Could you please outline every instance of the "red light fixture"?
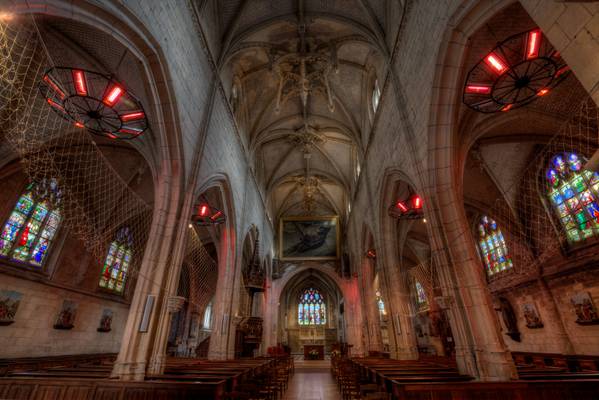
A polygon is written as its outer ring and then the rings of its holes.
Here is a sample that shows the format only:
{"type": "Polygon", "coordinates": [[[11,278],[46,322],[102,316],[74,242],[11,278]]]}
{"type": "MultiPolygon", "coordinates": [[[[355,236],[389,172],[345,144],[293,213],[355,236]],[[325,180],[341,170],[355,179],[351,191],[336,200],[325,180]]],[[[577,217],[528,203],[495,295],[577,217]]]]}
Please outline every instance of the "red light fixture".
{"type": "Polygon", "coordinates": [[[527,59],[537,58],[538,57],[541,39],[541,33],[539,29],[533,30],[528,33],[527,57],[527,59]]]}
{"type": "Polygon", "coordinates": [[[388,211],[389,215],[395,218],[400,219],[420,219],[424,217],[423,210],[423,203],[422,199],[418,194],[414,193],[410,190],[410,193],[406,199],[397,201],[390,207],[388,211]]]}
{"type": "Polygon", "coordinates": [[[74,85],[77,95],[82,96],[87,96],[88,92],[87,91],[87,85],[84,71],[80,70],[72,70],[73,80],[74,85]]]}
{"type": "Polygon", "coordinates": [[[131,139],[140,136],[148,127],[148,121],[141,102],[120,83],[111,76],[81,69],[64,67],[53,67],[45,73],[39,85],[40,92],[55,112],[78,128],[85,128],[92,133],[112,139],[131,139]]]}
{"type": "Polygon", "coordinates": [[[505,72],[508,68],[504,62],[496,55],[494,53],[490,53],[485,59],[485,61],[489,67],[491,67],[496,73],[501,74],[505,72]]]}
{"type": "Polygon", "coordinates": [[[115,105],[118,101],[122,95],[124,91],[123,90],[120,86],[114,85],[107,93],[104,97],[104,98],[103,102],[107,105],[111,107],[115,105]]]}
{"type": "Polygon", "coordinates": [[[206,200],[202,200],[199,204],[194,207],[196,211],[192,218],[192,222],[199,226],[208,226],[213,225],[220,224],[226,221],[226,217],[223,211],[211,206],[206,200]]]}
{"type": "Polygon", "coordinates": [[[490,86],[478,85],[469,85],[465,88],[466,93],[475,94],[487,94],[491,93],[491,88],[490,86]]]}
{"type": "Polygon", "coordinates": [[[463,102],[470,108],[476,111],[484,113],[506,112],[523,106],[547,94],[565,78],[569,68],[559,54],[544,37],[540,29],[536,28],[509,37],[485,54],[474,66],[469,72],[463,90],[463,102]]]}

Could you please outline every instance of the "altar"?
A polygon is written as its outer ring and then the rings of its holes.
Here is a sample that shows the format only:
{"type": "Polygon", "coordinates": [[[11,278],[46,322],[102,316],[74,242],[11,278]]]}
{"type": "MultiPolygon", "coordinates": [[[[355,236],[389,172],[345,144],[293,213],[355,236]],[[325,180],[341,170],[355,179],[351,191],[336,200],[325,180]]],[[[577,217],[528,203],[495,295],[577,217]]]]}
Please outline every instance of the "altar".
{"type": "Polygon", "coordinates": [[[308,345],[304,345],[304,360],[324,360],[324,345],[319,345],[312,344],[308,345]],[[319,353],[318,354],[317,356],[313,356],[310,354],[315,352],[319,353]]]}

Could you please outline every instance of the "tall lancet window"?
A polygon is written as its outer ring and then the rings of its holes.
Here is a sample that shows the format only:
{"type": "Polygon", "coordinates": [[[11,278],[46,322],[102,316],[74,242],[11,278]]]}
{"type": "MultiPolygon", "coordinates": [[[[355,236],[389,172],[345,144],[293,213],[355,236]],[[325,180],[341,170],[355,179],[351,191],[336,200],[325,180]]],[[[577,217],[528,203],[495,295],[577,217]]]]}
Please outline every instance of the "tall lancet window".
{"type": "Polygon", "coordinates": [[[16,261],[23,262],[38,267],[42,266],[59,226],[61,219],[59,208],[61,192],[55,179],[45,179],[40,182],[30,184],[18,200],[0,235],[0,255],[4,256],[16,261]]]}
{"type": "Polygon", "coordinates": [[[322,325],[326,324],[326,303],[324,298],[317,289],[309,288],[304,290],[299,299],[298,304],[298,325],[322,325]]]}
{"type": "Polygon", "coordinates": [[[99,282],[99,286],[108,290],[121,294],[124,290],[132,257],[133,237],[128,227],[123,227],[117,233],[115,239],[111,244],[102,270],[102,274],[99,282]]]}
{"type": "Polygon", "coordinates": [[[599,173],[582,170],[582,160],[576,153],[560,153],[553,157],[546,172],[546,176],[548,183],[548,197],[566,235],[568,242],[575,243],[599,234],[599,208],[597,200],[599,196],[599,173]]]}
{"type": "Polygon", "coordinates": [[[424,289],[420,282],[416,281],[415,282],[416,298],[417,304],[420,309],[425,308],[428,306],[428,301],[425,290],[424,289]]]}
{"type": "Polygon", "coordinates": [[[381,91],[378,80],[377,78],[374,82],[374,85],[372,95],[372,106],[373,114],[375,114],[378,108],[380,101],[381,95],[381,91]]]}
{"type": "Polygon", "coordinates": [[[513,263],[508,251],[504,236],[494,220],[483,215],[478,226],[479,234],[479,247],[485,266],[488,275],[491,276],[495,274],[513,268],[513,263]]]}

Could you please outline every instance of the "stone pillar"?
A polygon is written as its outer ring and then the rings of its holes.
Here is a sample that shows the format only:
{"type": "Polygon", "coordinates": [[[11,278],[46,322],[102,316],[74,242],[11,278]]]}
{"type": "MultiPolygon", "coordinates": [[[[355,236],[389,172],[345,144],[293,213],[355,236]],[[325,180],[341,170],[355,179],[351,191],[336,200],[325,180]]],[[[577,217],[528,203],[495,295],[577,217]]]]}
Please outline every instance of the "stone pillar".
{"type": "Polygon", "coordinates": [[[231,330],[231,316],[233,304],[233,296],[235,288],[235,275],[236,267],[234,250],[236,245],[235,235],[234,230],[228,227],[222,231],[220,244],[218,272],[218,280],[213,304],[214,324],[211,335],[208,354],[208,359],[219,359],[224,360],[232,357],[230,341],[234,347],[235,332],[231,330]]]}
{"type": "Polygon", "coordinates": [[[363,257],[360,280],[361,280],[362,304],[365,317],[362,322],[366,325],[365,330],[367,334],[366,341],[367,351],[376,351],[380,352],[383,350],[382,341],[379,312],[376,302],[376,296],[373,284],[374,279],[373,270],[375,267],[375,260],[373,260],[363,257]]]}
{"type": "MultiPolygon", "coordinates": [[[[164,283],[169,271],[171,254],[177,227],[177,211],[179,203],[176,195],[172,195],[178,192],[176,185],[169,185],[166,171],[161,174],[162,180],[156,183],[158,188],[169,188],[168,193],[162,196],[157,196],[157,202],[153,215],[153,223],[137,278],[137,282],[132,300],[120,350],[111,375],[122,380],[143,380],[158,330],[161,315],[166,313],[164,295],[164,283]],[[153,300],[151,309],[146,310],[147,322],[147,329],[140,333],[140,327],[149,298],[153,300]]],[[[155,365],[161,365],[164,355],[156,356],[151,362],[155,365]]],[[[168,337],[168,325],[165,331],[163,326],[159,336],[164,337],[165,345],[168,337]]]]}

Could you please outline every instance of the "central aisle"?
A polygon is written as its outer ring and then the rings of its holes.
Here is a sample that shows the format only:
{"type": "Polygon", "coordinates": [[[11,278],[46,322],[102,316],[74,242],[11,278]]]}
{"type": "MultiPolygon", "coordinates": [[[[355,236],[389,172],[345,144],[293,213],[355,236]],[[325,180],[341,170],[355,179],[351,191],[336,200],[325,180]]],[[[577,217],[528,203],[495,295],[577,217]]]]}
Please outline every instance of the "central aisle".
{"type": "Polygon", "coordinates": [[[287,390],[283,400],[341,400],[341,396],[335,381],[333,379],[330,370],[330,360],[320,361],[295,361],[295,372],[290,381],[288,390],[287,390]]]}

